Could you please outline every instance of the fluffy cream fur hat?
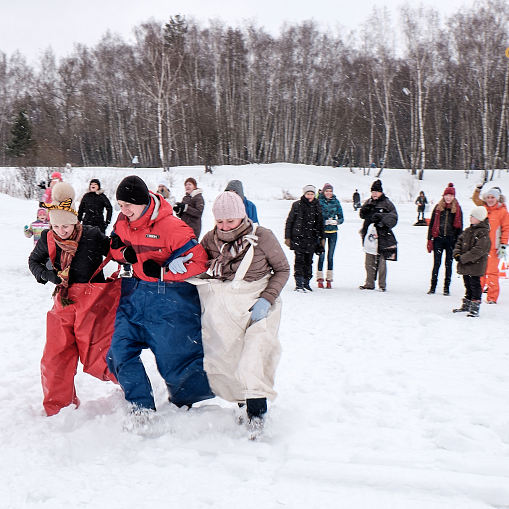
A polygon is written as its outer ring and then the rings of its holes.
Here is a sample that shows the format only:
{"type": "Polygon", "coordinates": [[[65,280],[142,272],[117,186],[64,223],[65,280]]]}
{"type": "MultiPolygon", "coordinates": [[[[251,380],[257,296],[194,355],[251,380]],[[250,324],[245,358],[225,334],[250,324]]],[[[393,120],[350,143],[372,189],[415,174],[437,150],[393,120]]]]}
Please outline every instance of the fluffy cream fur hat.
{"type": "Polygon", "coordinates": [[[49,207],[50,224],[57,225],[77,224],[78,222],[76,208],[74,200],[75,196],[75,192],[73,188],[69,183],[59,182],[52,189],[52,203],[49,207]]]}

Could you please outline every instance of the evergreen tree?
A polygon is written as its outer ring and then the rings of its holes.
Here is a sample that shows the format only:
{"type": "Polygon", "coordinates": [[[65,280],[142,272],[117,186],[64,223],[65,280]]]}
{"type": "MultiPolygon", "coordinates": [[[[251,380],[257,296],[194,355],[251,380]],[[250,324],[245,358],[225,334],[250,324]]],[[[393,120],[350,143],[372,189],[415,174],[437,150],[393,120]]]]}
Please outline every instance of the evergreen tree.
{"type": "Polygon", "coordinates": [[[7,144],[5,152],[8,157],[15,158],[26,157],[34,146],[34,140],[32,140],[32,126],[29,118],[24,108],[21,108],[18,112],[18,114],[11,128],[11,133],[12,137],[10,143],[7,144]]]}

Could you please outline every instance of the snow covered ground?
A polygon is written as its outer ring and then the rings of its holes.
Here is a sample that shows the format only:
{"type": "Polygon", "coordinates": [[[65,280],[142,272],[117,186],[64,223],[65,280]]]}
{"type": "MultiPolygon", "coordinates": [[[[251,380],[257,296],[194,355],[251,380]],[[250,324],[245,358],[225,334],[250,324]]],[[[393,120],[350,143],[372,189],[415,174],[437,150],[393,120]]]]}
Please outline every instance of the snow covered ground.
{"type": "MultiPolygon", "coordinates": [[[[396,204],[400,217],[395,233],[399,241],[399,262],[388,264],[388,292],[362,292],[357,287],[364,282],[364,258],[358,233],[362,223],[348,201],[356,187],[366,199],[374,177],[347,170],[279,164],[270,166],[217,167],[212,175],[203,175],[203,168],[177,168],[172,177],[172,192],[181,198],[184,178],[196,176],[206,199],[204,231],[212,227],[211,201],[232,177],[243,180],[247,197],[256,203],[261,224],[272,229],[282,243],[285,220],[292,202],[280,199],[284,190],[298,198],[302,185],[332,183],[346,213],[336,251],[334,289],[296,295],[292,278],[283,293],[284,306],[280,337],[284,349],[275,384],[280,396],[270,408],[265,436],[258,442],[247,442],[244,430],[236,423],[234,406],[213,399],[185,413],[165,402],[166,390],[149,352],[143,356],[154,384],[160,419],[144,436],[122,431],[125,409],[120,389],[79,372],[75,380],[82,407],[68,408],[52,418],[43,416],[39,364],[45,339],[45,313],[51,306],[51,285],[37,285],[26,264],[33,242],[23,237],[23,226],[34,220],[37,203],[0,195],[0,230],[2,234],[2,292],[0,296],[0,508],[226,508],[351,508],[374,509],[509,508],[509,281],[504,279],[498,306],[482,306],[479,320],[450,313],[460,303],[463,292],[462,280],[455,274],[449,296],[427,294],[433,257],[426,252],[426,228],[412,226],[416,219],[415,197],[421,188],[436,203],[448,182],[454,182],[466,222],[473,205],[469,198],[482,176],[449,171],[427,171],[423,182],[414,181],[405,170],[385,170],[382,176],[385,191],[396,204]]],[[[131,169],[75,169],[65,175],[81,196],[91,177],[100,177],[111,198],[116,185],[131,169]]],[[[139,174],[156,185],[166,175],[156,170],[139,170],[139,174]]],[[[509,194],[509,173],[503,173],[493,181],[509,194]]],[[[293,253],[287,252],[293,266],[293,253]]]]}

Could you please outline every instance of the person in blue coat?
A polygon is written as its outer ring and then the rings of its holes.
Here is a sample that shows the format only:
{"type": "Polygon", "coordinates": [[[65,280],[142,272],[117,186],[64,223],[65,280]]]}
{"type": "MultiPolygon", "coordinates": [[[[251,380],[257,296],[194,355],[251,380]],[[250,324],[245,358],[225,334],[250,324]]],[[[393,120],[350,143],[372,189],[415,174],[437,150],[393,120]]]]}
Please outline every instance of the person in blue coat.
{"type": "Polygon", "coordinates": [[[225,191],[233,191],[240,196],[243,201],[246,211],[247,216],[254,223],[259,223],[257,214],[257,210],[255,204],[247,199],[244,194],[243,189],[243,183],[239,180],[232,180],[228,182],[225,191]]]}
{"type": "Polygon", "coordinates": [[[323,269],[325,257],[325,251],[319,255],[317,276],[318,288],[323,288],[332,289],[331,284],[333,280],[333,258],[337,240],[337,236],[338,226],[344,222],[344,218],[341,204],[333,192],[333,186],[327,182],[322,188],[322,192],[319,196],[318,200],[321,205],[324,225],[324,233],[327,246],[327,261],[326,286],[324,286],[324,278],[323,269]]]}

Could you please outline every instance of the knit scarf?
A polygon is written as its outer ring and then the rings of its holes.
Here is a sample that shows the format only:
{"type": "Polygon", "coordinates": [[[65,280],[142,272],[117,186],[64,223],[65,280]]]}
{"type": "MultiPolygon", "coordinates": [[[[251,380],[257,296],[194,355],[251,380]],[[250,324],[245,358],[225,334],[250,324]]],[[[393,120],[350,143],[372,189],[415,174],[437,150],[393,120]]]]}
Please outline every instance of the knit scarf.
{"type": "Polygon", "coordinates": [[[77,223],[71,236],[67,239],[63,240],[56,234],[54,230],[52,232],[56,245],[61,248],[60,264],[61,270],[57,273],[62,281],[55,289],[53,295],[59,293],[62,306],[63,308],[75,303],[73,300],[68,297],[69,277],[70,266],[75,255],[82,235],[83,228],[81,224],[77,223]]]}
{"type": "Polygon", "coordinates": [[[443,197],[439,202],[436,208],[432,231],[432,237],[435,238],[439,237],[440,223],[441,212],[448,208],[451,210],[451,213],[455,214],[453,224],[454,228],[461,228],[461,219],[462,215],[460,206],[455,198],[450,204],[445,203],[443,197]]]}
{"type": "Polygon", "coordinates": [[[233,230],[227,231],[219,230],[216,225],[214,232],[214,242],[219,251],[219,255],[215,258],[209,261],[210,266],[207,272],[215,278],[221,278],[224,272],[224,268],[233,261],[244,256],[246,251],[257,238],[251,234],[253,230],[253,224],[251,220],[246,217],[238,227],[233,230]]]}

